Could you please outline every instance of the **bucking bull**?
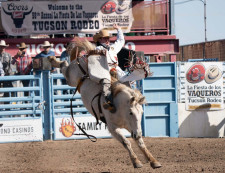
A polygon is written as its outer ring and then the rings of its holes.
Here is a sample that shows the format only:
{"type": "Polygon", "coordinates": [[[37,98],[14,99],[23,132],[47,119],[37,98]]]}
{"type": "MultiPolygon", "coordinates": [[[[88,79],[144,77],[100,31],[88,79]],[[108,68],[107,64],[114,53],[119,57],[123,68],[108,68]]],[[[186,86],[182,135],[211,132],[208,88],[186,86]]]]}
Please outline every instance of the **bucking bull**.
{"type": "Polygon", "coordinates": [[[93,81],[88,78],[88,64],[87,66],[88,57],[93,56],[99,57],[100,56],[106,56],[103,54],[93,53],[90,55],[88,55],[89,52],[93,52],[95,50],[95,46],[88,41],[84,40],[74,47],[71,52],[71,58],[73,61],[69,64],[65,61],[57,61],[55,57],[48,57],[53,67],[60,68],[66,80],[68,85],[74,87],[78,87],[83,103],[89,112],[94,116],[93,107],[96,113],[98,121],[104,119],[107,124],[109,132],[128,150],[131,160],[133,164],[134,168],[140,168],[143,166],[141,162],[137,157],[132,148],[129,140],[123,135],[122,130],[124,128],[128,130],[131,134],[131,136],[136,142],[141,150],[149,161],[152,168],[160,168],[161,164],[153,157],[146,147],[142,138],[141,120],[142,118],[143,110],[142,106],[145,102],[145,97],[137,90],[132,89],[129,87],[117,81],[113,80],[112,87],[113,101],[116,108],[116,113],[112,113],[108,110],[103,108],[102,105],[104,99],[102,95],[100,103],[101,107],[101,112],[99,109],[99,99],[93,99],[95,95],[101,92],[101,85],[93,81]],[[80,53],[84,51],[87,53],[87,56],[80,53]]]}

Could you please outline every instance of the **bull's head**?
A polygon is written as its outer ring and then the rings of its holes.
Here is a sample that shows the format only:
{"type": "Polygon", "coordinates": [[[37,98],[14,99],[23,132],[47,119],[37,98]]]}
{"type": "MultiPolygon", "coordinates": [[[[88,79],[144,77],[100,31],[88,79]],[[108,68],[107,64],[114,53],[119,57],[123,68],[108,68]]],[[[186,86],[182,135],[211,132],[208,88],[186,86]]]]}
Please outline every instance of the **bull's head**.
{"type": "Polygon", "coordinates": [[[13,24],[14,22],[16,28],[21,28],[23,23],[23,21],[26,15],[30,14],[32,12],[33,8],[33,6],[31,10],[27,12],[19,11],[7,12],[3,7],[3,11],[8,15],[10,15],[13,21],[13,24]]]}

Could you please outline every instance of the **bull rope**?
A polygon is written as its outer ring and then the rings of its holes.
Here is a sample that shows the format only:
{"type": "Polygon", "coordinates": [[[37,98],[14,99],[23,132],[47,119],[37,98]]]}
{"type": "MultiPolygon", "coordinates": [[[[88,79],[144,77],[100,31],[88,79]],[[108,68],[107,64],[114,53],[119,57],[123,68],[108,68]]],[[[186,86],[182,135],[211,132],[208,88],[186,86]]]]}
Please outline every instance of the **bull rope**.
{"type": "Polygon", "coordinates": [[[75,122],[73,114],[73,110],[72,101],[74,96],[79,89],[80,91],[80,88],[83,82],[86,78],[90,78],[89,77],[86,73],[84,69],[82,67],[79,62],[79,59],[77,59],[77,63],[81,71],[83,72],[84,76],[80,79],[78,84],[70,101],[70,109],[72,118],[74,122],[79,129],[79,130],[83,132],[83,134],[82,133],[78,134],[73,134],[76,135],[83,135],[87,137],[93,142],[96,142],[97,140],[98,139],[94,136],[86,133],[85,130],[81,129],[83,128],[75,122]]]}

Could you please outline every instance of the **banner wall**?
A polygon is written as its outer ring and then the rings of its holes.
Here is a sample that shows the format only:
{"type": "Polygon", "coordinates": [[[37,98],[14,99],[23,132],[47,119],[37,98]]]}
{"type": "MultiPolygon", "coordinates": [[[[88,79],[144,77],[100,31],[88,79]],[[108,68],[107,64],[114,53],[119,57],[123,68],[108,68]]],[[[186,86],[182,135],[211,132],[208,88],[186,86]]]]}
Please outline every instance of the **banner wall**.
{"type": "Polygon", "coordinates": [[[124,32],[129,32],[132,25],[133,20],[132,11],[132,0],[122,0],[124,1],[116,0],[111,1],[99,0],[77,0],[75,1],[43,1],[39,2],[35,1],[29,1],[29,3],[23,1],[15,2],[2,2],[2,8],[1,12],[2,22],[5,32],[9,35],[13,35],[14,36],[19,35],[44,34],[80,33],[94,33],[104,28],[107,28],[113,32],[112,27],[113,24],[116,23],[120,25],[124,32]]]}

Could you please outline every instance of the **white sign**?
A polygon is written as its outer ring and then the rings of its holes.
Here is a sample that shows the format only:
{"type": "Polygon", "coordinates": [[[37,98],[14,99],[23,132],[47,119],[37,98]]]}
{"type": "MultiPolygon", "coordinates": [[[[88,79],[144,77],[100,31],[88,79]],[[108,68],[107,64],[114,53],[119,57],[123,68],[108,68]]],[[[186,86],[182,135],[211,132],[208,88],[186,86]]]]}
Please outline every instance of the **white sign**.
{"type": "Polygon", "coordinates": [[[203,63],[195,62],[190,62],[185,65],[185,71],[186,79],[185,92],[186,102],[185,100],[186,106],[186,110],[196,110],[200,109],[209,110],[219,110],[224,109],[223,98],[223,74],[222,76],[223,69],[222,62],[201,62],[203,63]]]}
{"type": "Polygon", "coordinates": [[[11,142],[20,142],[39,141],[43,141],[43,133],[42,122],[42,118],[37,118],[39,119],[34,119],[24,120],[26,119],[20,120],[11,119],[13,120],[7,120],[1,121],[1,118],[0,120],[0,124],[2,124],[2,126],[0,128],[0,143],[11,142]]]}
{"type": "MultiPolygon", "coordinates": [[[[85,136],[78,136],[74,134],[80,134],[82,133],[77,126],[76,126],[71,117],[62,117],[58,118],[58,117],[54,119],[54,121],[55,127],[54,125],[55,139],[58,140],[64,139],[62,140],[69,139],[79,139],[88,138],[85,136]]],[[[76,115],[74,118],[76,123],[85,131],[86,131],[87,134],[92,135],[98,138],[112,137],[108,130],[106,125],[102,122],[100,120],[98,125],[96,125],[96,121],[95,117],[91,116],[76,117],[76,115]]],[[[130,133],[128,131],[124,129],[123,133],[127,136],[130,136],[130,133]]]]}
{"type": "MultiPolygon", "coordinates": [[[[84,33],[94,33],[104,28],[109,28],[107,29],[112,30],[113,23],[117,23],[122,28],[124,32],[129,32],[132,25],[133,20],[132,9],[132,0],[112,0],[108,1],[104,0],[78,0],[74,1],[43,1],[39,2],[35,1],[22,1],[16,2],[14,1],[2,2],[1,17],[2,24],[5,31],[9,35],[19,35],[44,34],[84,33]]],[[[115,30],[111,32],[116,32],[115,30]]]]}

